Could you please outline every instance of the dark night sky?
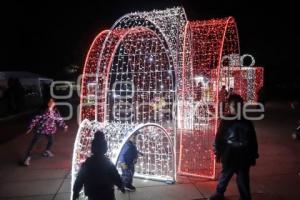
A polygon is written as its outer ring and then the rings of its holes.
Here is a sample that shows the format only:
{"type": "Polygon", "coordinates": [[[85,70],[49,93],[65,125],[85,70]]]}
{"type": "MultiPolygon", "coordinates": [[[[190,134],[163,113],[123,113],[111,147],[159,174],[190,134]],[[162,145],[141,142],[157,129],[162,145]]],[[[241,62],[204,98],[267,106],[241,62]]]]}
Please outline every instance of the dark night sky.
{"type": "Polygon", "coordinates": [[[276,82],[285,82],[289,80],[294,80],[298,77],[296,70],[299,66],[297,61],[298,55],[297,50],[300,42],[299,26],[297,6],[287,1],[280,1],[279,3],[263,4],[259,1],[251,1],[240,3],[232,1],[204,1],[200,0],[192,1],[175,0],[145,1],[141,0],[129,1],[124,0],[119,2],[111,0],[107,0],[105,4],[100,0],[95,3],[84,1],[64,3],[54,1],[35,3],[8,1],[11,2],[0,6],[1,35],[0,40],[0,70],[26,70],[43,74],[52,77],[57,75],[64,66],[71,64],[83,65],[86,53],[93,39],[101,30],[109,28],[116,19],[129,12],[157,9],[183,5],[190,20],[216,18],[230,15],[236,18],[238,25],[242,53],[250,53],[256,58],[257,64],[266,67],[266,78],[269,84],[276,82]]]}

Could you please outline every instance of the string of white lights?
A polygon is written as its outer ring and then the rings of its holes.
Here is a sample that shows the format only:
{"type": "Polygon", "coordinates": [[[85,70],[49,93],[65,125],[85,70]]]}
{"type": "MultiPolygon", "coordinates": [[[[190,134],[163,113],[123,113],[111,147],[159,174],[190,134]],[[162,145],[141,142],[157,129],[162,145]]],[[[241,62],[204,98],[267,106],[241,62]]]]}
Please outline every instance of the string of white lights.
{"type": "MultiPolygon", "coordinates": [[[[137,160],[135,176],[159,180],[175,180],[177,173],[181,174],[211,178],[215,178],[215,161],[212,146],[219,120],[219,102],[223,101],[220,89],[224,84],[228,90],[231,86],[236,93],[241,94],[245,100],[257,100],[256,93],[263,83],[262,68],[241,68],[240,64],[235,59],[240,57],[238,35],[235,22],[232,17],[202,21],[188,22],[183,7],[156,11],[130,13],[117,20],[110,30],[105,31],[99,34],[93,43],[87,57],[82,80],[81,97],[81,123],[74,146],[72,173],[72,184],[81,164],[90,154],[90,146],[94,131],[100,128],[104,131],[108,146],[107,156],[116,164],[122,147],[132,134],[137,134],[137,148],[145,154],[137,160]]],[[[81,199],[85,198],[82,193],[81,199]]]]}

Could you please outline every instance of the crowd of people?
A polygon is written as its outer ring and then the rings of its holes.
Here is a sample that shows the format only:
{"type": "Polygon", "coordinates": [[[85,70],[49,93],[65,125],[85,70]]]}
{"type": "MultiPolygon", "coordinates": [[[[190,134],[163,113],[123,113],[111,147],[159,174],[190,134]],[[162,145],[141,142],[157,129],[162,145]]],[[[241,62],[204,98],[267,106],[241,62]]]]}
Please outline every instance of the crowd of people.
{"type": "Polygon", "coordinates": [[[122,171],[122,175],[120,176],[115,166],[105,155],[108,149],[107,144],[103,132],[97,131],[94,136],[91,147],[92,156],[86,159],[86,160],[82,165],[80,169],[74,184],[73,189],[73,200],[77,200],[83,187],[84,187],[84,192],[89,200],[97,200],[101,199],[110,200],[115,200],[114,190],[114,186],[117,186],[119,190],[123,193],[125,193],[125,190],[133,192],[137,189],[132,185],[133,181],[134,171],[134,166],[137,161],[138,156],[143,154],[137,150],[135,143],[135,135],[131,136],[124,146],[120,154],[118,162],[120,166],[122,171]]]}
{"type": "MultiPolygon", "coordinates": [[[[120,176],[116,168],[105,155],[107,151],[107,144],[103,132],[97,131],[94,136],[91,148],[92,156],[85,161],[81,167],[74,185],[73,192],[73,200],[77,199],[82,188],[84,186],[85,195],[89,197],[89,200],[103,199],[108,200],[114,200],[114,184],[123,192],[126,190],[130,191],[134,191],[137,189],[133,186],[134,166],[137,161],[138,156],[143,154],[137,150],[135,143],[136,139],[135,135],[131,136],[122,149],[119,158],[119,164],[122,170],[122,176],[120,176]]],[[[54,155],[51,150],[54,142],[54,136],[60,126],[67,132],[68,127],[61,116],[56,106],[54,98],[49,98],[44,109],[33,118],[26,133],[27,134],[33,133],[32,139],[25,153],[24,159],[22,160],[21,165],[26,166],[30,165],[32,151],[40,139],[44,138],[47,139],[47,144],[45,149],[42,153],[42,157],[53,157],[54,155]]]]}
{"type": "MultiPolygon", "coordinates": [[[[252,122],[244,118],[231,120],[221,120],[214,144],[217,163],[221,161],[222,169],[216,191],[208,200],[225,200],[224,194],[229,182],[234,174],[238,177],[236,178],[241,200],[251,200],[250,183],[250,167],[256,165],[256,160],[259,156],[255,129],[252,122]]],[[[107,150],[107,145],[104,137],[101,132],[97,132],[94,140],[92,144],[93,157],[87,159],[82,166],[75,182],[73,190],[74,194],[73,199],[77,199],[82,188],[84,186],[86,194],[90,200],[106,198],[104,199],[114,199],[114,193],[113,186],[116,185],[123,193],[126,189],[130,191],[135,191],[135,187],[132,185],[132,181],[134,173],[134,165],[139,154],[142,155],[137,149],[135,145],[135,136],[132,136],[125,146],[120,154],[119,162],[122,170],[122,176],[119,175],[115,167],[104,155],[107,150]],[[94,149],[98,147],[99,153],[94,149]],[[108,188],[103,190],[98,188],[108,188]]],[[[228,98],[228,111],[227,115],[232,116],[236,115],[238,107],[243,104],[243,100],[241,96],[232,93],[228,98]]]]}
{"type": "MultiPolygon", "coordinates": [[[[73,199],[77,200],[83,187],[84,191],[89,200],[103,199],[110,200],[115,199],[114,190],[115,184],[121,192],[130,191],[135,191],[136,189],[133,185],[134,168],[139,155],[144,156],[136,147],[136,134],[132,135],[123,147],[119,157],[118,163],[122,172],[120,176],[115,165],[105,155],[108,149],[106,141],[103,132],[97,131],[94,136],[91,147],[92,156],[86,159],[79,171],[73,187],[73,199]]],[[[216,135],[214,146],[215,150],[216,160],[222,164],[222,169],[216,191],[208,200],[223,200],[225,191],[230,180],[235,173],[237,176],[237,184],[240,194],[240,200],[251,200],[250,183],[250,167],[255,165],[258,157],[258,148],[255,129],[251,121],[244,118],[238,118],[227,120],[229,118],[225,118],[220,121],[219,128],[216,135]]],[[[41,152],[43,157],[51,157],[55,155],[50,151],[54,141],[54,135],[57,131],[58,125],[66,130],[69,129],[55,107],[55,102],[53,98],[49,98],[46,109],[34,117],[27,132],[28,134],[33,132],[32,140],[29,145],[22,163],[25,166],[30,165],[31,152],[38,141],[44,136],[48,141],[45,151],[41,152]]],[[[230,91],[221,95],[227,95],[226,100],[228,104],[228,112],[225,114],[231,117],[237,114],[238,106],[244,105],[242,97],[230,91]]]]}

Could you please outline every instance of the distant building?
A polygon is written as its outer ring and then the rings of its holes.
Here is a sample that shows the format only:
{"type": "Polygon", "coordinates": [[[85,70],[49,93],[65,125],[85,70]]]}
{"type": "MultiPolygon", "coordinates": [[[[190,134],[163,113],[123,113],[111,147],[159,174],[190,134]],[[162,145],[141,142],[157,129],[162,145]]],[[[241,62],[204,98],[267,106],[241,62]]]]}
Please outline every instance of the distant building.
{"type": "Polygon", "coordinates": [[[8,80],[11,79],[18,79],[24,88],[27,94],[30,95],[38,96],[42,97],[43,95],[43,91],[45,86],[49,87],[53,79],[48,78],[41,76],[41,75],[25,71],[0,71],[0,88],[5,89],[8,87],[8,80]]]}

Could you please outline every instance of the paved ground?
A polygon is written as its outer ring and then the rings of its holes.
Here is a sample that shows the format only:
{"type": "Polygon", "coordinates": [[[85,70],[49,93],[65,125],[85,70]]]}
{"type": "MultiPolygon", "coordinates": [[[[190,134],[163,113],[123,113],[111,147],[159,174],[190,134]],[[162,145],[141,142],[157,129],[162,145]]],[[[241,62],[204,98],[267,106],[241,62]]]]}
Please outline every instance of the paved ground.
{"type": "MultiPolygon", "coordinates": [[[[44,143],[40,143],[37,148],[30,167],[19,167],[17,164],[22,157],[32,135],[21,135],[14,139],[1,145],[0,148],[0,199],[37,200],[61,200],[69,199],[70,193],[70,181],[71,153],[76,131],[76,126],[72,123],[68,133],[59,132],[56,138],[56,143],[53,150],[56,156],[52,158],[43,158],[40,156],[44,143]]],[[[273,103],[269,105],[265,120],[256,123],[256,127],[260,146],[260,158],[252,172],[251,186],[254,200],[300,200],[300,177],[298,174],[300,171],[300,141],[292,141],[291,134],[296,125],[296,120],[300,118],[300,114],[299,110],[292,111],[284,104],[273,103]]],[[[138,190],[134,193],[121,194],[116,192],[117,200],[187,200],[206,199],[214,190],[217,181],[196,179],[185,177],[180,177],[178,183],[172,185],[168,185],[164,183],[135,179],[134,182],[138,190]]],[[[228,200],[238,200],[238,193],[233,179],[226,194],[228,200]]],[[[0,129],[1,138],[5,133],[0,129]]],[[[18,126],[17,122],[14,126],[18,126]]]]}
{"type": "Polygon", "coordinates": [[[24,131],[27,127],[30,120],[34,115],[35,111],[33,110],[31,111],[29,111],[13,115],[4,118],[0,118],[0,136],[1,134],[0,141],[0,145],[7,142],[8,141],[13,139],[17,136],[23,133],[24,131]]]}

